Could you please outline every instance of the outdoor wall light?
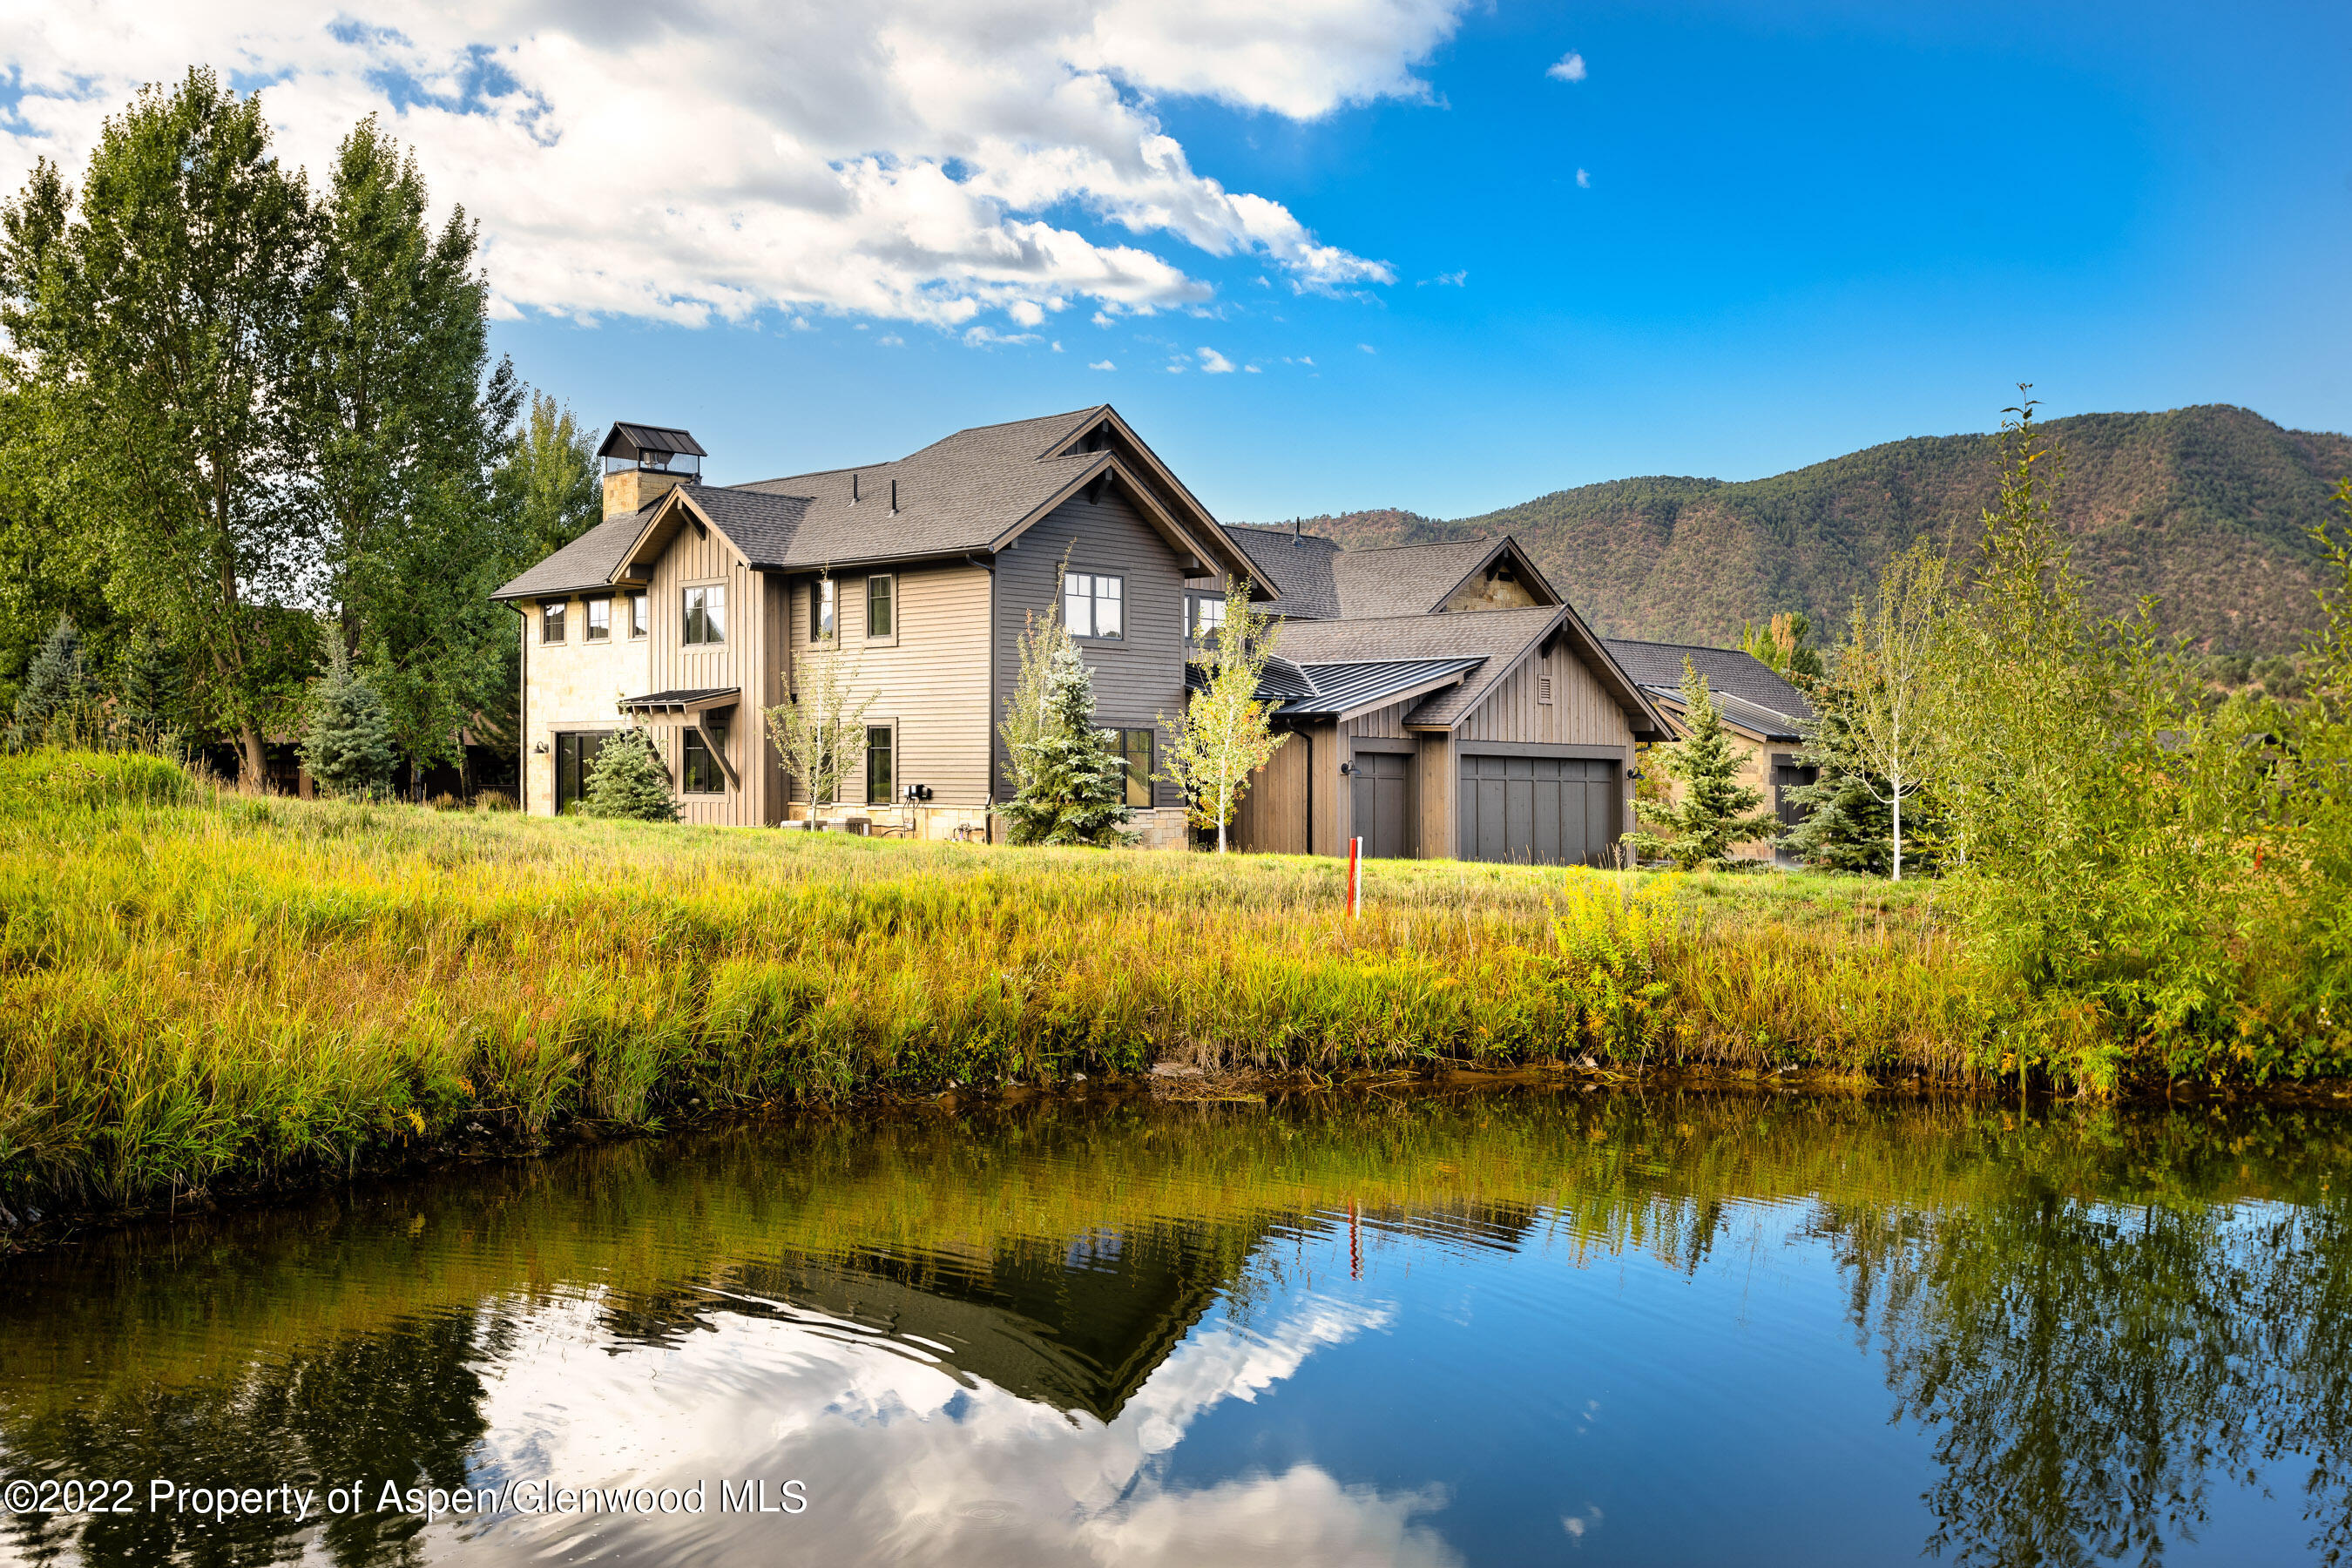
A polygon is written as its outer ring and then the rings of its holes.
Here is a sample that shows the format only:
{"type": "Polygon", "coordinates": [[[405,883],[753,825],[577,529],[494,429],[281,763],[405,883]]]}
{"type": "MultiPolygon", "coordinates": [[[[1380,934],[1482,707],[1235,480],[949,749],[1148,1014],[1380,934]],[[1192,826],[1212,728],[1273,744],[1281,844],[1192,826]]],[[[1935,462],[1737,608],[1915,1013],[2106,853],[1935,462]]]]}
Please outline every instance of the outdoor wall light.
{"type": "Polygon", "coordinates": [[[1643,776],[1639,770],[1629,768],[1625,775],[1629,781],[1638,781],[1643,776]]]}
{"type": "Polygon", "coordinates": [[[546,754],[549,750],[548,743],[542,741],[533,747],[533,754],[546,754]]]}
{"type": "Polygon", "coordinates": [[[1338,771],[1341,776],[1350,775],[1353,772],[1351,764],[1348,763],[1341,763],[1338,771]]]}

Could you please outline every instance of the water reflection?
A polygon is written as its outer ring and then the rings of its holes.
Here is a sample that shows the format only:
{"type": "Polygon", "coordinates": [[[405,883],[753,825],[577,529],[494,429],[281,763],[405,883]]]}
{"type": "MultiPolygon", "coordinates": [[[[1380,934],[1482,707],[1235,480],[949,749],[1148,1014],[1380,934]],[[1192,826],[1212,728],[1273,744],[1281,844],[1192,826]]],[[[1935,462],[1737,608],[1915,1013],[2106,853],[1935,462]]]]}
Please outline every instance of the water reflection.
{"type": "Polygon", "coordinates": [[[308,1208],[123,1234],[0,1274],[0,1468],[16,1478],[178,1479],[212,1487],[441,1486],[707,1487],[700,1515],[496,1515],[427,1522],[396,1512],[207,1521],[169,1513],[6,1519],[0,1552],[27,1561],[267,1563],[306,1550],[340,1564],[593,1555],[604,1561],[1090,1563],[1884,1560],[1921,1551],[1969,1564],[2332,1558],[2352,1534],[2347,1419],[2346,1122],[2331,1116],[2059,1112],[2032,1121],[1980,1106],[1506,1090],[1465,1097],[1102,1110],[1048,1105],[961,1123],[936,1116],[744,1131],[356,1192],[308,1208]],[[721,1484],[800,1480],[803,1514],[725,1512],[721,1484]]]}

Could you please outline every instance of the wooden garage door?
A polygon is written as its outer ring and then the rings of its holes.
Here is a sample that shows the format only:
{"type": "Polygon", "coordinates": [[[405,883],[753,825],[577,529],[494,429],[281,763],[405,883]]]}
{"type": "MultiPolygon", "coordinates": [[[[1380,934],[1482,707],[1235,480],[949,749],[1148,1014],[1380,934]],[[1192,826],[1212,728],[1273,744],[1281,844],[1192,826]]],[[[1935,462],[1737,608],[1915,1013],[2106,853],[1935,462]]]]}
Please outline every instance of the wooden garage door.
{"type": "Polygon", "coordinates": [[[1351,790],[1354,832],[1365,839],[1364,853],[1369,858],[1407,858],[1412,853],[1409,803],[1410,757],[1402,753],[1359,752],[1352,757],[1351,790]]]}
{"type": "Polygon", "coordinates": [[[1616,865],[1621,826],[1622,763],[1611,759],[1468,755],[1461,758],[1460,855],[1466,859],[1548,864],[1616,865]]]}

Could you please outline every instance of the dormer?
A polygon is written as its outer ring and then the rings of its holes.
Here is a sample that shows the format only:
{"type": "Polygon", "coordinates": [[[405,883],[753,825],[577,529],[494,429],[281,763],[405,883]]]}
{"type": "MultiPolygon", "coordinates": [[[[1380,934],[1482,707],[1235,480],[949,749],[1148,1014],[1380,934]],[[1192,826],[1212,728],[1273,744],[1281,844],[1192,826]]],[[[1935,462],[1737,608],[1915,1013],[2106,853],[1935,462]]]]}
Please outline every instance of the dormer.
{"type": "Polygon", "coordinates": [[[616,421],[596,455],[604,461],[604,518],[634,513],[680,483],[698,482],[700,460],[708,454],[687,430],[616,421]]]}

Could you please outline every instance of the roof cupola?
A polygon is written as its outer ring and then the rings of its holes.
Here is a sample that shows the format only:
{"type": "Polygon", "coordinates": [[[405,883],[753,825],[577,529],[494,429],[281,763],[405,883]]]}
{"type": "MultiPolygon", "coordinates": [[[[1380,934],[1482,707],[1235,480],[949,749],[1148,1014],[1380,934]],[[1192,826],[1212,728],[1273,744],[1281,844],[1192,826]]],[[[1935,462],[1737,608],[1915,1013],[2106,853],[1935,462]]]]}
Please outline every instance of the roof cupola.
{"type": "Polygon", "coordinates": [[[698,482],[700,460],[708,453],[686,429],[616,421],[596,454],[604,462],[604,516],[608,519],[635,511],[680,483],[698,482]]]}

